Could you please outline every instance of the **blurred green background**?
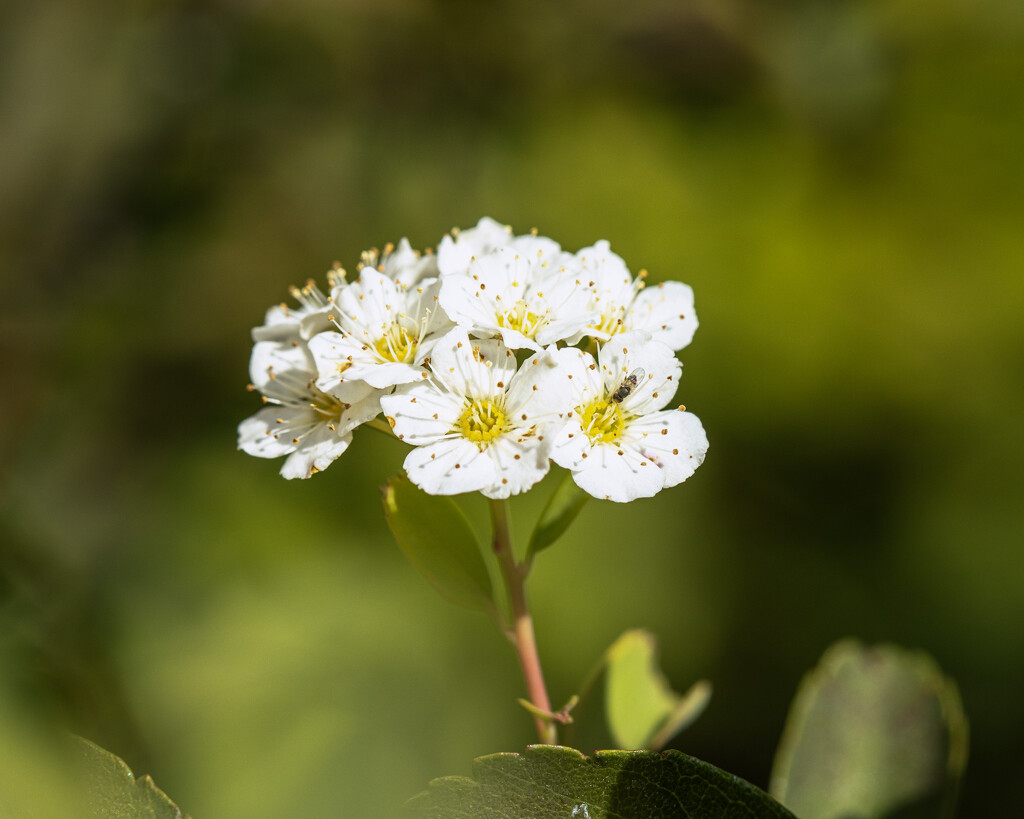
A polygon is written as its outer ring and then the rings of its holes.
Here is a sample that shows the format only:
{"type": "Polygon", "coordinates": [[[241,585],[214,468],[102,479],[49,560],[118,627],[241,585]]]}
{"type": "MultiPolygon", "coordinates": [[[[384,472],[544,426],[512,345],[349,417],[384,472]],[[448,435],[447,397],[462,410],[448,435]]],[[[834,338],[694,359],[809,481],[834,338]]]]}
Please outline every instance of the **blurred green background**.
{"type": "MultiPolygon", "coordinates": [[[[259,406],[246,389],[250,329],[290,286],[404,234],[419,248],[488,214],[524,232],[534,225],[572,251],[605,237],[632,267],[693,285],[702,329],[686,351],[680,400],[702,418],[712,443],[707,461],[687,484],[626,507],[592,501],[570,536],[538,560],[531,590],[552,697],[564,703],[602,650],[628,627],[648,627],[661,638],[664,667],[677,689],[708,676],[716,687],[709,711],[674,745],[762,786],[798,680],[834,639],[850,636],[928,650],[960,684],[973,732],[963,816],[1004,815],[1024,757],[1024,438],[1020,409],[1024,401],[1024,7],[1017,0],[529,2],[102,1],[7,4],[0,13],[0,338],[4,387],[0,448],[0,760],[19,759],[49,725],[67,726],[122,756],[196,817],[389,816],[433,776],[469,772],[471,757],[531,742],[515,657],[483,617],[449,607],[404,562],[380,514],[378,486],[399,468],[405,447],[364,429],[343,459],[313,480],[285,482],[271,463],[235,452],[235,425],[259,406]]],[[[549,489],[549,481],[514,505],[521,538],[549,489]]]]}

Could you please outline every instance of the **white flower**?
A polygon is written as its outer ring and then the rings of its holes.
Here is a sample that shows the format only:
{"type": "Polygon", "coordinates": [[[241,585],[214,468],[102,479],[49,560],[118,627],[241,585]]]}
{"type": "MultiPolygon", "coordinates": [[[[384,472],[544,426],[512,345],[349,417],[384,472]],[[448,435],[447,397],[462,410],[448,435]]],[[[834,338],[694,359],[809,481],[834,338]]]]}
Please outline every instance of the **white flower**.
{"type": "Polygon", "coordinates": [[[493,499],[527,491],[548,472],[551,459],[571,471],[577,484],[592,495],[617,501],[648,497],[687,478],[703,460],[708,444],[699,420],[683,410],[666,410],[682,369],[672,353],[690,343],[697,325],[691,288],[677,281],[645,288],[643,270],[635,277],[603,239],[573,255],[535,231],[521,236],[486,216],[473,227],[443,237],[436,255],[414,251],[407,239],[362,253],[355,282],[348,282],[339,263],[328,274],[329,298],[312,282],[290,291],[299,305],[271,307],[262,325],[253,330],[252,381],[268,406],[239,425],[238,447],[260,457],[285,456],[284,476],[305,477],[325,468],[349,446],[353,429],[384,410],[396,436],[414,446],[404,461],[412,482],[434,495],[479,491],[493,499]],[[598,348],[599,360],[571,346],[585,339],[598,348]],[[534,351],[520,367],[515,350],[534,351]]]}
{"type": "Polygon", "coordinates": [[[464,273],[468,271],[470,263],[473,258],[482,256],[498,247],[509,245],[514,238],[511,228],[503,225],[488,217],[482,217],[475,227],[463,230],[454,229],[442,239],[438,247],[438,266],[441,276],[464,273]]]}
{"type": "Polygon", "coordinates": [[[353,428],[376,416],[380,410],[379,398],[381,393],[364,384],[352,390],[348,400],[344,402],[317,389],[314,384],[316,373],[309,351],[301,341],[284,342],[259,342],[255,344],[250,362],[251,388],[260,391],[267,406],[240,424],[238,430],[238,447],[251,455],[266,458],[287,457],[280,473],[287,478],[306,478],[324,469],[346,450],[351,442],[353,428]]]}
{"type": "Polygon", "coordinates": [[[438,275],[438,261],[436,256],[429,252],[422,254],[412,248],[407,238],[403,237],[399,242],[397,248],[392,244],[386,244],[382,252],[375,248],[363,252],[357,269],[360,273],[367,268],[374,269],[406,288],[410,288],[438,275]]]}
{"type": "Polygon", "coordinates": [[[337,286],[332,292],[332,304],[329,317],[339,331],[326,331],[312,338],[309,343],[319,373],[317,387],[347,401],[351,384],[364,381],[373,387],[384,389],[428,377],[424,363],[439,335],[451,327],[451,323],[437,304],[438,279],[428,279],[415,286],[407,287],[367,265],[354,283],[337,286]]]}
{"type": "Polygon", "coordinates": [[[454,329],[438,341],[431,358],[432,377],[426,381],[405,385],[380,401],[397,437],[414,446],[403,464],[412,482],[430,494],[448,495],[478,491],[490,498],[504,498],[528,490],[548,472],[550,439],[546,428],[568,410],[572,397],[566,363],[575,351],[550,349],[533,355],[517,370],[515,354],[498,340],[471,340],[463,327],[454,329]]]}
{"type": "Polygon", "coordinates": [[[675,394],[681,368],[671,349],[646,333],[634,331],[617,335],[600,349],[598,362],[582,351],[570,364],[574,393],[573,408],[555,438],[551,458],[572,472],[576,484],[595,497],[621,502],[652,496],[662,489],[672,487],[688,478],[702,462],[709,444],[699,419],[681,408],[663,411],[675,394]]]}
{"type": "Polygon", "coordinates": [[[580,281],[591,290],[592,300],[587,306],[599,313],[599,319],[587,333],[603,341],[619,333],[637,330],[649,332],[655,340],[665,343],[674,350],[679,350],[688,345],[692,339],[698,324],[694,308],[693,291],[687,284],[671,281],[644,288],[645,270],[634,279],[622,258],[611,251],[608,241],[601,240],[591,247],[580,250],[577,254],[580,281]]]}
{"type": "Polygon", "coordinates": [[[477,337],[499,337],[507,347],[514,349],[526,348],[538,351],[560,340],[581,337],[585,328],[599,320],[599,313],[589,308],[590,292],[578,284],[579,277],[562,265],[571,256],[563,253],[557,244],[541,237],[517,237],[518,246],[502,246],[471,260],[466,273],[448,275],[441,278],[440,304],[452,319],[477,337]]]}
{"type": "Polygon", "coordinates": [[[530,257],[540,252],[544,254],[549,265],[562,266],[572,261],[572,254],[563,251],[558,243],[546,237],[539,236],[536,230],[516,236],[508,225],[503,225],[488,217],[484,217],[472,228],[461,230],[456,228],[443,238],[438,249],[438,271],[442,277],[469,272],[471,262],[502,247],[511,247],[530,257]]]}
{"type": "MultiPolygon", "coordinates": [[[[299,339],[305,340],[318,333],[331,327],[328,318],[329,300],[311,278],[302,288],[290,287],[290,294],[300,305],[294,309],[283,303],[272,307],[267,311],[264,324],[253,329],[252,336],[254,342],[286,342],[299,339]]],[[[328,278],[333,284],[339,272],[343,278],[344,274],[338,266],[328,272],[328,278]]]]}

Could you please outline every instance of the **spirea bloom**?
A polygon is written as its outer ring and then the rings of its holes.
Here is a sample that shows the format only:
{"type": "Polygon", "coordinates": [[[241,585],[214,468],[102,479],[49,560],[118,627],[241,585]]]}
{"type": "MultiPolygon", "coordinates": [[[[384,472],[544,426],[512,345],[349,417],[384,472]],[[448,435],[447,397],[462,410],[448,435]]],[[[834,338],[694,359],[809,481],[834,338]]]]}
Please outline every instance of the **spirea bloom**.
{"type": "Polygon", "coordinates": [[[252,456],[267,458],[287,457],[280,473],[286,478],[306,478],[330,465],[351,444],[353,428],[378,415],[380,391],[364,384],[351,391],[347,400],[343,401],[315,388],[316,371],[310,352],[300,340],[287,342],[256,342],[250,362],[251,387],[260,392],[267,406],[240,424],[238,431],[238,447],[252,456]]]}
{"type": "MultiPolygon", "coordinates": [[[[287,342],[300,339],[307,340],[318,332],[328,329],[330,322],[328,318],[329,300],[313,280],[308,280],[302,288],[294,287],[290,288],[290,294],[300,305],[294,308],[285,303],[271,307],[266,313],[264,324],[253,329],[252,334],[254,342],[276,341],[287,342]]],[[[338,267],[331,270],[328,275],[330,281],[335,281],[337,276],[343,277],[343,271],[338,267]]]]}
{"type": "Polygon", "coordinates": [[[407,238],[403,237],[396,246],[389,243],[381,250],[374,248],[363,252],[356,270],[360,272],[367,268],[375,269],[405,288],[413,287],[426,279],[438,276],[437,256],[428,252],[422,254],[412,248],[407,238]]]}
{"type": "Polygon", "coordinates": [[[381,399],[382,407],[398,438],[414,446],[403,464],[410,479],[427,493],[447,495],[478,491],[490,498],[504,498],[527,490],[543,477],[549,469],[550,437],[545,433],[568,410],[572,397],[567,365],[577,351],[551,348],[532,355],[518,369],[515,355],[500,340],[472,340],[464,329],[457,328],[440,339],[431,358],[431,378],[397,388],[394,394],[381,399]]]}
{"type": "Polygon", "coordinates": [[[600,316],[588,333],[603,342],[620,333],[636,330],[648,331],[654,339],[667,345],[674,350],[680,350],[690,343],[698,326],[692,289],[682,282],[665,282],[649,287],[645,286],[646,271],[642,271],[635,279],[622,258],[612,252],[607,241],[602,240],[576,254],[581,283],[585,283],[591,298],[586,308],[596,311],[600,316]]]}
{"type": "Polygon", "coordinates": [[[250,378],[268,406],[239,425],[239,448],[260,457],[286,456],[283,475],[304,478],[324,468],[348,448],[354,428],[364,423],[386,432],[389,427],[375,417],[383,409],[394,435],[412,447],[404,462],[410,478],[427,493],[448,495],[474,491],[499,499],[530,489],[549,469],[551,461],[570,470],[577,484],[594,496],[621,502],[650,496],[687,478],[702,461],[708,445],[699,420],[682,408],[669,410],[682,368],[672,353],[690,343],[697,325],[692,289],[678,281],[645,287],[646,273],[633,274],[603,239],[573,254],[537,232],[521,234],[485,216],[475,226],[443,237],[436,254],[415,252],[407,239],[362,253],[353,282],[337,262],[328,275],[328,296],[313,281],[291,291],[299,306],[274,306],[255,330],[250,378]]]}
{"type": "Polygon", "coordinates": [[[564,263],[572,260],[556,243],[541,237],[528,236],[517,246],[502,246],[471,260],[466,273],[445,275],[442,279],[439,300],[448,315],[476,337],[499,337],[508,348],[539,350],[559,341],[580,336],[587,327],[599,319],[599,313],[589,307],[590,293],[578,285],[578,278],[564,263]]]}
{"type": "Polygon", "coordinates": [[[674,397],[682,368],[670,348],[640,331],[621,333],[600,348],[597,361],[589,354],[580,351],[565,367],[574,393],[572,408],[555,437],[551,457],[556,463],[570,470],[577,485],[595,497],[621,502],[652,496],[662,489],[677,485],[691,475],[703,460],[709,444],[699,419],[683,408],[663,410],[674,397]]]}
{"type": "Polygon", "coordinates": [[[499,247],[511,245],[515,238],[511,228],[503,225],[488,217],[482,217],[474,228],[462,229],[454,229],[447,235],[443,237],[439,245],[437,256],[439,272],[441,276],[467,273],[471,261],[499,247]]]}
{"type": "Polygon", "coordinates": [[[406,286],[371,267],[364,267],[355,282],[338,285],[332,292],[332,304],[327,316],[336,328],[314,336],[309,343],[318,371],[317,385],[319,389],[345,399],[353,386],[364,382],[375,388],[382,389],[428,377],[428,370],[423,366],[440,332],[451,327],[451,323],[436,301],[440,284],[437,279],[427,279],[416,285],[406,286]]]}

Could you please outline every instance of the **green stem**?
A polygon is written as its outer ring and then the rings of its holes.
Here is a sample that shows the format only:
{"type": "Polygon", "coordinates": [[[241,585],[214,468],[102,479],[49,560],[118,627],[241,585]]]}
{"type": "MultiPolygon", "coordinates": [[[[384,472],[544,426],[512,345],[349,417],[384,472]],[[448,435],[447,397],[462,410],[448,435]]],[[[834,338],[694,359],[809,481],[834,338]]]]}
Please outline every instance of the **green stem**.
{"type": "MultiPolygon", "coordinates": [[[[531,704],[542,714],[551,714],[551,704],[544,681],[531,617],[526,599],[525,582],[530,566],[517,564],[513,552],[509,525],[507,500],[492,500],[490,505],[493,531],[493,547],[507,588],[512,614],[512,636],[514,645],[518,654],[531,704]]],[[[535,715],[535,721],[540,742],[544,744],[557,744],[557,727],[553,721],[535,715]]]]}

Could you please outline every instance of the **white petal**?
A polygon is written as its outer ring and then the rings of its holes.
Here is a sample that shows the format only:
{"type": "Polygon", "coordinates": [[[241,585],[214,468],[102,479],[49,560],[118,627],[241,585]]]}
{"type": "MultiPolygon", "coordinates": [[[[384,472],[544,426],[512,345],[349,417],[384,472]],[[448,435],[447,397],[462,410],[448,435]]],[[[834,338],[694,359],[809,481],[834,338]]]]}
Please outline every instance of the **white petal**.
{"type": "Polygon", "coordinates": [[[692,288],[688,285],[679,282],[669,281],[645,289],[638,294],[627,317],[627,327],[649,331],[657,339],[677,351],[687,346],[691,341],[698,326],[692,288]]]}
{"type": "Polygon", "coordinates": [[[317,354],[319,375],[317,381],[317,388],[343,398],[353,395],[352,385],[363,382],[377,389],[388,389],[398,385],[421,381],[426,377],[427,369],[417,364],[385,360],[374,350],[346,336],[344,343],[334,342],[329,349],[325,344],[313,347],[317,354]]]}
{"type": "Polygon", "coordinates": [[[342,329],[365,343],[371,343],[380,337],[381,328],[393,324],[397,312],[405,301],[403,293],[395,282],[383,274],[369,267],[364,267],[356,281],[336,287],[332,293],[336,306],[335,317],[342,329]]]}
{"type": "Polygon", "coordinates": [[[310,352],[313,357],[318,373],[318,381],[326,381],[347,371],[351,364],[349,358],[361,353],[364,346],[355,340],[336,331],[331,330],[316,335],[309,340],[308,345],[310,352]]]}
{"type": "Polygon", "coordinates": [[[609,243],[605,240],[600,240],[590,247],[582,249],[575,254],[580,270],[580,276],[591,290],[596,303],[601,311],[610,313],[617,308],[625,308],[632,302],[634,295],[634,282],[633,277],[623,259],[610,250],[609,243]]]}
{"type": "Polygon", "coordinates": [[[413,287],[422,282],[426,278],[437,275],[437,257],[432,254],[419,254],[411,246],[407,238],[403,237],[399,242],[395,250],[382,260],[383,273],[404,287],[413,287]]]}
{"type": "Polygon", "coordinates": [[[334,331],[328,331],[313,337],[309,342],[309,349],[316,366],[316,387],[322,391],[330,394],[347,403],[358,400],[367,394],[372,386],[382,387],[391,385],[368,385],[361,376],[377,364],[376,358],[368,348],[357,340],[334,331]]]}
{"type": "Polygon", "coordinates": [[[636,414],[643,414],[660,409],[671,401],[676,392],[682,367],[671,349],[642,331],[633,331],[615,335],[601,347],[599,358],[601,372],[610,395],[622,384],[625,378],[639,368],[644,371],[644,379],[621,403],[622,410],[636,414]]]}
{"type": "Polygon", "coordinates": [[[523,349],[537,352],[543,349],[542,345],[535,340],[515,330],[504,328],[496,328],[493,330],[488,330],[474,331],[474,334],[480,333],[480,337],[492,336],[496,335],[508,349],[515,350],[519,350],[523,349]]]}
{"type": "Polygon", "coordinates": [[[329,316],[331,315],[331,308],[327,307],[319,311],[303,316],[299,323],[299,334],[301,338],[307,340],[319,333],[334,328],[329,316]]]}
{"type": "Polygon", "coordinates": [[[546,455],[547,449],[535,438],[519,443],[507,436],[503,436],[492,443],[486,452],[495,463],[497,480],[490,485],[482,488],[482,493],[489,498],[504,498],[527,491],[547,474],[551,465],[546,455]]]}
{"type": "Polygon", "coordinates": [[[286,342],[299,338],[299,324],[303,314],[299,312],[290,310],[285,304],[272,307],[267,311],[263,325],[252,330],[252,338],[254,342],[266,341],[271,342],[286,342]]]}
{"type": "MultiPolygon", "coordinates": [[[[447,326],[445,327],[443,332],[433,336],[426,337],[418,347],[414,362],[417,366],[424,366],[425,359],[432,356],[434,347],[442,337],[456,327],[449,322],[445,322],[447,326]]],[[[443,312],[438,307],[438,313],[443,312]]]]}
{"type": "Polygon", "coordinates": [[[553,445],[550,456],[555,463],[567,469],[576,470],[582,467],[590,456],[591,443],[577,419],[573,418],[568,420],[554,436],[553,445]]]}
{"type": "Polygon", "coordinates": [[[699,419],[691,413],[677,410],[671,410],[651,414],[632,423],[624,437],[624,443],[639,451],[641,455],[661,471],[665,488],[677,485],[690,476],[703,461],[708,448],[708,440],[699,419]]]}
{"type": "Polygon", "coordinates": [[[442,276],[465,273],[469,269],[470,261],[474,256],[478,257],[494,248],[508,243],[512,237],[512,230],[488,217],[483,217],[475,227],[456,232],[443,238],[438,248],[438,268],[442,276]]]}
{"type": "Polygon", "coordinates": [[[547,237],[529,234],[523,234],[506,243],[531,262],[538,260],[545,261],[550,265],[562,264],[567,258],[571,258],[571,254],[565,254],[558,243],[547,237]]]}
{"type": "Polygon", "coordinates": [[[457,275],[442,279],[439,297],[439,302],[445,313],[458,324],[470,329],[485,329],[492,335],[491,328],[496,326],[494,302],[489,298],[481,298],[478,283],[467,276],[457,275]]]}
{"type": "Polygon", "coordinates": [[[536,334],[536,340],[539,346],[547,346],[562,340],[568,343],[576,343],[589,333],[593,325],[600,321],[600,315],[595,312],[581,312],[570,315],[573,317],[562,320],[552,320],[541,328],[536,334]]]}
{"type": "Polygon", "coordinates": [[[635,450],[624,446],[619,448],[616,444],[600,444],[592,448],[588,456],[578,470],[573,472],[573,478],[577,485],[595,497],[620,502],[626,502],[643,497],[651,497],[664,487],[664,478],[661,470],[635,450]]]}
{"type": "Polygon", "coordinates": [[[442,334],[452,328],[453,322],[444,310],[439,301],[439,295],[442,284],[441,279],[428,279],[407,291],[406,308],[406,313],[417,322],[426,317],[426,324],[424,330],[424,335],[442,334]]]}
{"type": "Polygon", "coordinates": [[[578,404],[578,385],[586,383],[587,364],[591,357],[576,348],[557,349],[552,347],[527,359],[511,381],[506,399],[506,408],[519,421],[523,421],[522,415],[526,414],[528,419],[543,420],[565,414],[578,404]]]}
{"type": "Polygon", "coordinates": [[[269,341],[287,342],[300,339],[304,340],[330,327],[328,317],[329,306],[316,307],[312,304],[323,303],[324,298],[317,288],[317,298],[313,299],[311,304],[306,304],[293,309],[284,304],[270,308],[266,314],[264,325],[253,329],[252,336],[254,342],[269,341]]]}
{"type": "Polygon", "coordinates": [[[396,435],[407,443],[417,445],[432,443],[449,436],[457,424],[466,402],[462,396],[440,391],[431,381],[401,388],[391,395],[380,398],[381,406],[386,416],[394,422],[393,430],[396,435]]]}
{"type": "Polygon", "coordinates": [[[535,275],[531,292],[543,305],[548,317],[548,323],[541,328],[536,335],[538,341],[544,345],[576,337],[590,330],[592,326],[600,321],[602,315],[593,308],[591,294],[577,271],[566,270],[548,275],[535,275]]]}
{"type": "Polygon", "coordinates": [[[347,374],[350,379],[360,378],[373,387],[383,389],[421,380],[426,372],[426,368],[400,362],[383,362],[359,370],[355,367],[347,374]]]}
{"type": "Polygon", "coordinates": [[[348,407],[337,420],[332,422],[336,428],[336,433],[340,434],[349,431],[381,414],[381,401],[385,391],[377,390],[372,390],[366,396],[354,401],[350,402],[348,407]]]}
{"type": "Polygon", "coordinates": [[[281,475],[287,479],[308,478],[316,471],[321,471],[325,469],[348,448],[352,439],[351,432],[338,435],[322,425],[308,435],[299,447],[285,461],[280,471],[281,475]]]}
{"type": "Polygon", "coordinates": [[[456,394],[473,399],[493,397],[504,391],[516,370],[516,357],[498,340],[470,340],[464,328],[456,328],[441,338],[434,349],[431,360],[431,368],[436,378],[456,394]]]}
{"type": "Polygon", "coordinates": [[[462,438],[455,438],[412,449],[406,457],[404,467],[411,481],[429,494],[450,495],[479,491],[500,482],[496,462],[472,443],[462,438]]]}
{"type": "Polygon", "coordinates": [[[258,342],[254,345],[250,360],[250,378],[253,384],[262,391],[268,382],[277,374],[288,371],[300,371],[309,374],[310,379],[315,371],[315,363],[305,343],[297,340],[286,342],[258,342]]]}
{"type": "Polygon", "coordinates": [[[293,442],[291,435],[281,436],[275,433],[280,426],[278,419],[287,422],[289,415],[293,415],[296,411],[290,407],[263,407],[259,412],[243,421],[238,428],[238,448],[252,456],[266,458],[276,458],[293,452],[296,446],[293,442]]]}

